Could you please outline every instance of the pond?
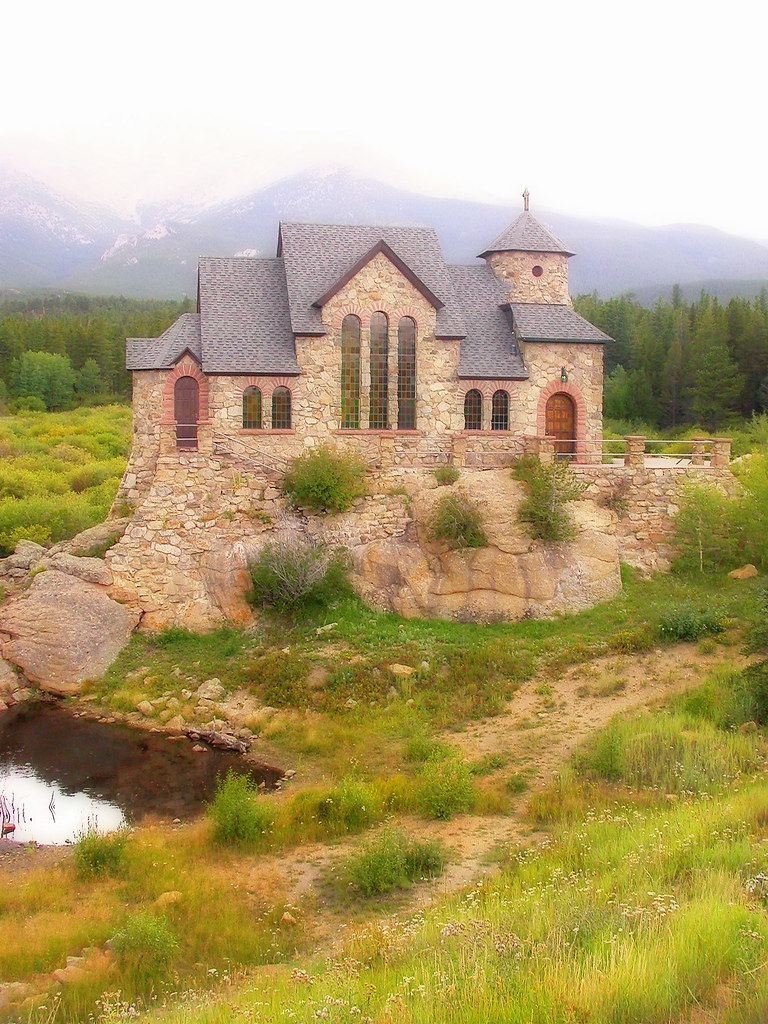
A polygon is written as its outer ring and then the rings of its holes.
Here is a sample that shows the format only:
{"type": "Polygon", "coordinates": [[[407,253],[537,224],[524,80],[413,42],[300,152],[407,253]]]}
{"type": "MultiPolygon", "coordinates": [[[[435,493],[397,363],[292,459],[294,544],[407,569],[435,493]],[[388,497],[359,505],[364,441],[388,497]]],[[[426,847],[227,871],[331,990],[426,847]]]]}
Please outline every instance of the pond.
{"type": "Polygon", "coordinates": [[[61,844],[73,841],[88,828],[111,832],[125,823],[137,823],[149,815],[186,820],[199,814],[214,792],[218,778],[231,769],[271,788],[282,773],[275,771],[256,772],[238,755],[214,750],[195,751],[186,737],[173,737],[80,717],[58,704],[48,701],[15,707],[0,715],[0,816],[5,824],[6,841],[61,844]]]}

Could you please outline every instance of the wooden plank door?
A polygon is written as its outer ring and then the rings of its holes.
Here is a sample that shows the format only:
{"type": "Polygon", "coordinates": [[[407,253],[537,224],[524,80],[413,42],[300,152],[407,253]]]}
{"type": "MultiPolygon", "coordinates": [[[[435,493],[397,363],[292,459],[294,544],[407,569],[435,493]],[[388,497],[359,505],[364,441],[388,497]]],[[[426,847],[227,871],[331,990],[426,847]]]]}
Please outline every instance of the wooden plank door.
{"type": "Polygon", "coordinates": [[[174,389],[174,417],[176,425],[176,432],[177,448],[197,448],[197,425],[199,417],[199,391],[197,379],[185,375],[176,381],[174,389]]]}
{"type": "Polygon", "coordinates": [[[546,435],[555,439],[555,452],[561,456],[574,455],[576,450],[575,439],[576,424],[574,403],[570,396],[564,393],[556,393],[549,398],[546,407],[546,435]]]}

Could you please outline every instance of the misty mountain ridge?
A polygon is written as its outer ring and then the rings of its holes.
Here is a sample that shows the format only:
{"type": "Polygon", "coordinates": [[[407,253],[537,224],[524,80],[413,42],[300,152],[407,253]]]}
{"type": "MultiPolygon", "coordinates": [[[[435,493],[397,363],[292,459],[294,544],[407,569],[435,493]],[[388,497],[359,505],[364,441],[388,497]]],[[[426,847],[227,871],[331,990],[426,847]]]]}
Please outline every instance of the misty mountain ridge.
{"type": "MultiPolygon", "coordinates": [[[[198,256],[275,256],[279,221],[393,224],[423,224],[435,228],[448,263],[470,263],[520,212],[520,208],[412,193],[344,170],[303,172],[233,199],[206,206],[180,201],[141,205],[134,220],[127,220],[102,207],[66,199],[40,181],[0,169],[0,289],[48,288],[139,297],[174,298],[195,294],[198,256]]],[[[699,291],[704,284],[726,299],[731,294],[757,294],[768,282],[768,247],[706,226],[683,224],[649,228],[620,220],[587,220],[534,207],[532,212],[578,254],[569,263],[571,294],[597,291],[601,298],[633,291],[645,302],[670,292],[674,282],[699,291]]]]}

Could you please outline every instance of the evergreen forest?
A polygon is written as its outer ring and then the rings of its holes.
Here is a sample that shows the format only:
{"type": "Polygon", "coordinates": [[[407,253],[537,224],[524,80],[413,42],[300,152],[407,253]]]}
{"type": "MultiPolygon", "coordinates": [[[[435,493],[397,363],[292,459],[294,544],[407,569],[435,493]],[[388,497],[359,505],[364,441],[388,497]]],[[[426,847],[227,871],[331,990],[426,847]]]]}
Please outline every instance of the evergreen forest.
{"type": "Polygon", "coordinates": [[[764,288],[756,299],[733,298],[725,305],[703,292],[694,303],[683,300],[679,286],[675,287],[671,302],[660,299],[648,309],[628,295],[601,301],[596,294],[578,297],[574,302],[578,312],[615,339],[605,349],[604,417],[609,419],[646,424],[656,429],[677,428],[695,424],[713,431],[737,419],[768,410],[768,292],[764,288]]]}
{"type": "Polygon", "coordinates": [[[125,369],[125,337],[151,337],[159,335],[182,313],[192,308],[189,302],[136,300],[119,297],[96,298],[72,294],[7,295],[0,295],[0,409],[7,407],[8,411],[35,410],[61,411],[76,406],[128,400],[130,395],[130,375],[125,369]]]}

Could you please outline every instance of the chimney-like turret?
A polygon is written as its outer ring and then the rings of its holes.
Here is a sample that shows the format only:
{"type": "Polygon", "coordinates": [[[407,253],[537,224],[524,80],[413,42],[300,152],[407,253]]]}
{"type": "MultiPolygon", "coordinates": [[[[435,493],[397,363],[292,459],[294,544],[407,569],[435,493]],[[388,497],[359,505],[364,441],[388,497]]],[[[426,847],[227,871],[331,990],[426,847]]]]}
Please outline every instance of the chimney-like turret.
{"type": "Polygon", "coordinates": [[[528,208],[528,189],[523,193],[524,210],[516,220],[500,234],[479,257],[484,258],[498,278],[510,283],[509,301],[520,303],[543,303],[572,305],[568,289],[568,276],[567,259],[574,254],[565,247],[562,241],[532,216],[528,208]]]}

